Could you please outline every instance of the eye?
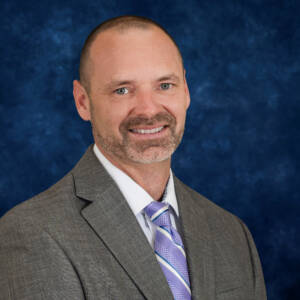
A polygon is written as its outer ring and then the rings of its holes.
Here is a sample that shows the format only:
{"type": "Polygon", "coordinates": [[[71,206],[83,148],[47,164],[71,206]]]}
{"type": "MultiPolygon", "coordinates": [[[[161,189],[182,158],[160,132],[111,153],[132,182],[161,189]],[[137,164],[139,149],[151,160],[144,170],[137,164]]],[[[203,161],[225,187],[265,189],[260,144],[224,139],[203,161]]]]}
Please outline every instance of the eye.
{"type": "Polygon", "coordinates": [[[174,84],[168,83],[162,83],[161,82],[160,87],[162,90],[166,90],[170,89],[173,85],[174,84]]]}
{"type": "Polygon", "coordinates": [[[129,92],[127,88],[123,87],[116,89],[115,92],[116,93],[120,95],[124,95],[129,93],[127,92],[129,92]]]}

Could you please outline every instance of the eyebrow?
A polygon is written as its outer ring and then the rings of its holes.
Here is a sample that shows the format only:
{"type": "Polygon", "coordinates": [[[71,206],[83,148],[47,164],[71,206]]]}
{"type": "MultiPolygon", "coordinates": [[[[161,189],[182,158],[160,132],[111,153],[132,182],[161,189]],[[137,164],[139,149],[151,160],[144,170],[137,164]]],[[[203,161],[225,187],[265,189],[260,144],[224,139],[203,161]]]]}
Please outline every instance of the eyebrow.
{"type": "Polygon", "coordinates": [[[117,87],[129,85],[135,82],[134,80],[130,81],[132,80],[113,80],[104,85],[104,90],[109,90],[117,88],[117,87]]]}
{"type": "Polygon", "coordinates": [[[159,78],[157,81],[162,82],[160,81],[172,80],[178,82],[180,81],[180,79],[176,74],[172,73],[170,74],[169,74],[159,78]]]}
{"type": "Polygon", "coordinates": [[[132,80],[113,80],[107,84],[106,87],[113,87],[125,85],[131,84],[136,81],[132,80]]]}
{"type": "MultiPolygon", "coordinates": [[[[136,80],[113,80],[111,81],[105,85],[105,89],[110,89],[115,88],[119,86],[124,86],[132,84],[136,82],[136,80]]],[[[170,80],[177,82],[181,81],[180,80],[180,79],[176,74],[172,73],[171,73],[158,78],[156,81],[159,82],[170,80]]]]}

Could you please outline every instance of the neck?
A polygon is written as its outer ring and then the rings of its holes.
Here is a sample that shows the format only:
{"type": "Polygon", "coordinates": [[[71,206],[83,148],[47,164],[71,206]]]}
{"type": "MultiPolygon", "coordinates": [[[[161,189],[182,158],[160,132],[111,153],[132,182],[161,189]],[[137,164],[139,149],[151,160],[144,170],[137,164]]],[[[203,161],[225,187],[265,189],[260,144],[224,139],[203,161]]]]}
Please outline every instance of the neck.
{"type": "Polygon", "coordinates": [[[114,165],[125,173],[130,177],[138,184],[155,200],[159,200],[163,194],[170,175],[170,166],[171,160],[170,158],[164,161],[146,164],[138,163],[127,162],[121,161],[112,157],[105,152],[102,148],[97,145],[103,155],[114,165]]]}

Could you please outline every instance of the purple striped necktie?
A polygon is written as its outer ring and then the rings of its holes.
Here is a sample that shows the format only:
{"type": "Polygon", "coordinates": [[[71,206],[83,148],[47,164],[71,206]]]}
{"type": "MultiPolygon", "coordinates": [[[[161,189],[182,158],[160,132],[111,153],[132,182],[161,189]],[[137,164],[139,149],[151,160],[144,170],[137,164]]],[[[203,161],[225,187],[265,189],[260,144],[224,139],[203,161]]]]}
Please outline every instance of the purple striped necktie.
{"type": "Polygon", "coordinates": [[[179,234],[171,224],[169,209],[168,205],[164,203],[156,201],[152,201],[144,210],[154,224],[157,225],[157,230],[155,236],[154,250],[157,259],[167,280],[175,300],[191,300],[191,292],[188,272],[185,252],[181,238],[179,234]]]}

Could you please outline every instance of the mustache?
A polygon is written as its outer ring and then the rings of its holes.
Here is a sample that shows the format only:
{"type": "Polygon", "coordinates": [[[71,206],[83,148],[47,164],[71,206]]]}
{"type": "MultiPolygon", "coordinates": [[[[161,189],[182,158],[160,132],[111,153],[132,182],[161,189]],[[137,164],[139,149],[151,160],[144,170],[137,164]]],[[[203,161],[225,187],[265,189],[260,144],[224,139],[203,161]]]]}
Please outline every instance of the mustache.
{"type": "Polygon", "coordinates": [[[132,117],[124,120],[120,125],[121,128],[128,130],[133,127],[142,125],[151,126],[152,126],[160,122],[164,122],[164,125],[172,126],[176,124],[176,120],[174,116],[173,116],[169,113],[165,112],[161,112],[150,118],[142,115],[136,117],[132,117]]]}

